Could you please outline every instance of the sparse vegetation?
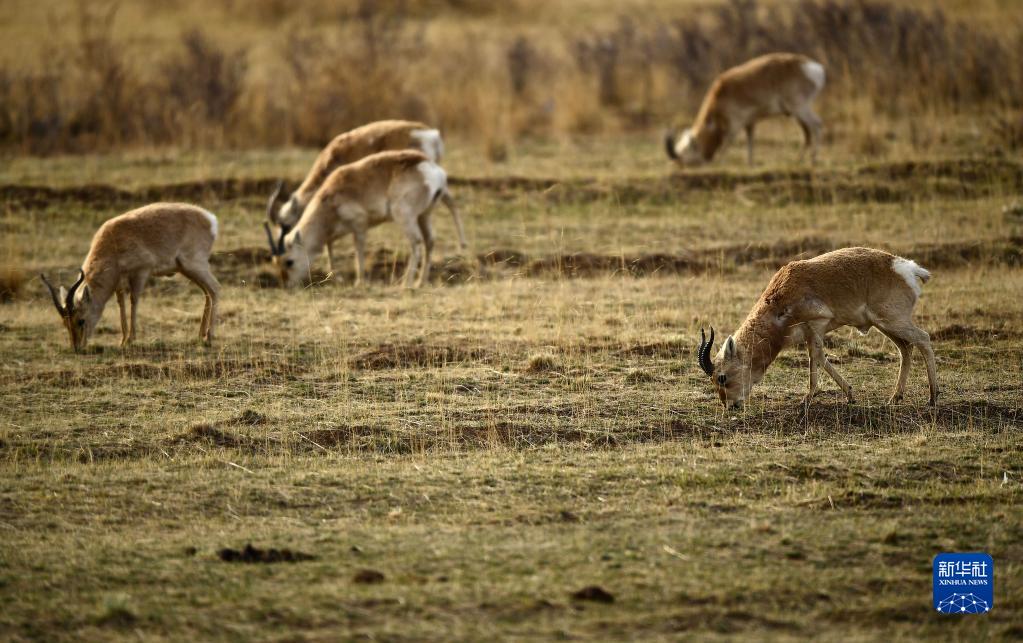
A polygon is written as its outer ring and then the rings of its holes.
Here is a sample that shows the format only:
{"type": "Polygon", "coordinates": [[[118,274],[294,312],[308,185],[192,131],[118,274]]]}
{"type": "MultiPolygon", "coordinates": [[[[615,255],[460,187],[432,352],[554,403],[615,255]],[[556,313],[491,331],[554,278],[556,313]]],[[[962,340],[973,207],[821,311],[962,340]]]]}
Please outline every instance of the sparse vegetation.
{"type": "Polygon", "coordinates": [[[0,506],[6,546],[0,550],[1,629],[9,636],[28,636],[266,638],[270,626],[301,636],[366,635],[470,640],[484,635],[667,639],[679,636],[968,638],[1012,636],[1023,593],[1014,565],[1019,558],[1023,336],[1021,223],[1001,210],[1023,183],[1019,160],[851,164],[829,171],[715,169],[673,178],[642,178],[653,145],[632,151],[638,176],[583,180],[474,178],[455,153],[453,190],[465,209],[474,256],[456,258],[452,223],[441,217],[433,285],[413,294],[390,286],[404,267],[400,231],[384,230],[372,239],[369,284],[360,290],[330,282],[295,293],[259,279],[268,261],[259,225],[272,180],[208,180],[160,187],[161,177],[182,175],[172,160],[129,168],[140,193],[85,187],[6,187],[4,225],[19,266],[70,276],[97,224],[133,202],[159,196],[202,199],[223,224],[212,265],[224,288],[220,340],[209,351],[196,348],[194,293],[183,280],[157,280],[147,296],[163,313],[145,319],[138,347],[117,349],[117,317],[109,312],[88,355],[71,354],[41,288],[26,288],[6,305],[0,335],[0,470],[7,483],[0,506]],[[734,329],[780,262],[848,244],[874,245],[902,253],[934,271],[916,318],[933,336],[944,394],[935,413],[926,409],[926,381],[918,359],[904,406],[883,406],[898,371],[897,352],[882,336],[846,330],[828,335],[827,351],[859,393],[852,407],[832,385],[805,411],[805,354],[784,352],[743,415],[726,416],[692,359],[698,328],[713,318],[734,329]],[[995,610],[984,619],[937,620],[929,610],[930,559],[939,550],[988,550],[1000,563],[995,610]],[[224,564],[221,549],[239,551],[248,542],[269,566],[224,564]]]}
{"type": "MultiPolygon", "coordinates": [[[[277,0],[237,3],[184,0],[175,12],[154,18],[138,0],[107,4],[44,1],[13,15],[10,37],[44,58],[0,57],[0,146],[9,150],[47,153],[148,146],[255,148],[282,145],[322,145],[334,134],[382,117],[398,117],[431,122],[450,135],[473,140],[495,163],[508,159],[521,138],[659,131],[691,117],[712,78],[725,69],[761,53],[788,50],[807,54],[826,64],[828,79],[822,98],[832,141],[871,156],[890,152],[890,135],[897,132],[918,152],[948,145],[953,133],[936,133],[927,124],[981,107],[998,115],[976,119],[983,128],[996,131],[991,149],[1018,148],[1018,106],[1023,99],[1023,73],[1017,63],[1023,35],[1023,14],[1015,5],[989,0],[999,18],[979,21],[974,7],[946,12],[940,6],[863,0],[803,0],[796,2],[729,0],[679,7],[672,3],[646,3],[572,12],[573,1],[555,9],[538,0],[523,0],[484,10],[475,3],[384,2],[311,0],[286,8],[277,0]]],[[[965,133],[987,141],[986,132],[965,133]]]]}
{"type": "Polygon", "coordinates": [[[1002,2],[150,2],[62,9],[46,0],[21,1],[10,22],[0,23],[0,639],[1018,639],[1023,606],[1023,159],[1015,140],[1018,64],[1003,65],[1005,85],[969,70],[1019,49],[1016,6],[1002,2]],[[267,197],[280,176],[294,186],[319,150],[278,145],[320,143],[352,124],[383,116],[422,117],[445,128],[445,167],[466,222],[471,250],[459,254],[449,217],[434,217],[438,241],[430,284],[402,293],[394,284],[408,257],[400,230],[384,226],[370,238],[367,285],[354,289],[351,245],[334,245],[340,281],[326,280],[318,258],[312,287],[284,292],[271,268],[261,225],[267,197]],[[827,335],[825,347],[858,392],[856,405],[830,383],[810,407],[798,403],[806,389],[806,352],[783,351],[743,413],[725,414],[693,357],[700,326],[733,331],[780,264],[847,245],[877,246],[907,256],[932,271],[915,319],[932,336],[942,391],[936,411],[926,408],[927,387],[919,359],[903,405],[884,406],[898,372],[898,351],[877,332],[827,335]],[[116,309],[107,310],[85,354],[73,354],[40,281],[27,278],[43,271],[67,284],[103,220],[153,200],[194,201],[218,215],[220,232],[210,264],[223,286],[219,334],[213,346],[195,341],[197,290],[183,279],[153,279],[136,346],[120,349],[116,309]],[[693,107],[705,88],[701,79],[759,48],[793,42],[829,59],[829,87],[819,108],[827,124],[821,165],[793,165],[799,138],[783,123],[757,128],[759,166],[749,170],[735,145],[712,167],[674,175],[658,141],[662,122],[693,107]],[[996,602],[990,615],[964,619],[938,618],[930,607],[932,556],[941,551],[985,551],[995,557],[996,602]],[[44,57],[10,32],[33,19],[36,40],[53,47],[44,57]],[[900,71],[890,48],[904,39],[914,69],[900,71]],[[37,36],[45,13],[76,17],[37,36]],[[819,42],[831,21],[847,22],[836,42],[819,42]],[[363,75],[323,60],[359,60],[363,75]]]}

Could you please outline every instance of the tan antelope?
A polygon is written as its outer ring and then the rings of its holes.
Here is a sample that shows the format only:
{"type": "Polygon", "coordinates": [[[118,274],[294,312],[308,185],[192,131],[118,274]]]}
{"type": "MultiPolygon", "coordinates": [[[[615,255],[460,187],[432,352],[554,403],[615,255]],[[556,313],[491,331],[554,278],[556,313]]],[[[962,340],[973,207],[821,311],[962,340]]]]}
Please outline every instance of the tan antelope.
{"type": "Polygon", "coordinates": [[[850,403],[854,401],[853,389],[828,361],[824,351],[823,336],[841,326],[853,326],[863,333],[875,326],[896,345],[902,355],[899,377],[889,403],[894,404],[902,398],[910,371],[912,348],[917,347],[925,358],[930,389],[930,404],[935,406],[938,393],[935,361],[929,335],[912,322],[912,313],[924,283],[930,278],[930,273],[912,261],[882,251],[865,248],[845,248],[821,255],[813,259],[791,262],[777,272],[737,332],[727,338],[713,362],[710,357],[714,339],[713,327],[708,342],[703,330],[697,356],[700,367],[712,379],[722,403],[728,408],[742,404],[781,350],[787,346],[805,343],[809,354],[809,390],[803,401],[808,403],[818,388],[818,367],[822,367],[846,394],[850,403]]]}
{"type": "MultiPolygon", "coordinates": [[[[269,200],[267,214],[271,224],[281,227],[285,233],[295,226],[318,189],[336,168],[382,151],[413,149],[421,151],[431,162],[440,163],[444,152],[444,145],[439,131],[420,122],[400,120],[383,120],[362,126],[337,136],[321,151],[303,182],[286,200],[281,194],[282,185],[278,184],[277,188],[269,200]]],[[[330,269],[334,270],[331,243],[327,242],[326,247],[330,269]]],[[[461,245],[465,246],[464,232],[459,226],[458,233],[461,245]]]]}
{"type": "Polygon", "coordinates": [[[822,124],[820,118],[814,113],[811,103],[825,84],[825,70],[821,64],[803,55],[787,53],[773,53],[758,57],[724,72],[715,80],[703,101],[695,122],[676,139],[672,133],[668,134],[665,141],[668,157],[684,166],[701,164],[711,161],[720,149],[741,130],[746,132],[748,164],[753,165],[753,139],[755,124],[764,118],[780,115],[790,116],[796,119],[803,131],[805,141],[803,155],[809,148],[812,162],[816,159],[822,124]]]}
{"type": "Polygon", "coordinates": [[[55,305],[69,334],[72,347],[76,352],[84,349],[110,297],[116,293],[119,306],[123,347],[136,338],[138,301],[150,276],[182,273],[205,293],[205,305],[200,327],[200,337],[207,345],[213,340],[220,285],[210,271],[209,258],[218,230],[218,222],[213,214],[197,206],[178,203],[155,203],[124,213],[105,222],[94,235],[89,252],[75,282],[67,292],[62,286],[59,291],[41,274],[55,305]],[[129,294],[131,303],[130,330],[126,314],[125,294],[129,294]]]}
{"type": "Polygon", "coordinates": [[[326,244],[341,236],[352,234],[356,253],[356,284],[360,283],[365,270],[365,254],[366,236],[369,229],[387,221],[392,221],[400,227],[410,243],[412,252],[404,280],[406,286],[412,286],[418,272],[417,287],[428,278],[434,240],[430,219],[432,208],[438,200],[443,201],[454,217],[457,228],[461,229],[458,211],[448,191],[446,174],[442,168],[419,151],[379,152],[333,171],[313,197],[295,228],[288,232],[282,230],[275,241],[269,225],[265,225],[273,262],[278,269],[285,287],[293,287],[310,278],[311,258],[316,256],[326,244]]]}

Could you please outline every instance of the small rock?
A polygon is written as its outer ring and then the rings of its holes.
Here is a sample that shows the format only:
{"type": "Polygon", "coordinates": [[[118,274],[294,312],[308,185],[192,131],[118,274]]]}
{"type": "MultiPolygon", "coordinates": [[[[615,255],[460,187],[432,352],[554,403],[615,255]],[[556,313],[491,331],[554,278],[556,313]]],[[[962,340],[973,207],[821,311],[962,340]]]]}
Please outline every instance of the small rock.
{"type": "Polygon", "coordinates": [[[591,585],[574,592],[571,596],[573,600],[600,602],[608,604],[613,603],[615,599],[613,595],[601,587],[596,585],[591,585]]]}
{"type": "Polygon", "coordinates": [[[221,560],[225,562],[256,563],[298,562],[315,559],[314,556],[300,552],[296,552],[289,549],[259,549],[248,543],[242,551],[229,548],[221,549],[218,553],[221,560]]]}

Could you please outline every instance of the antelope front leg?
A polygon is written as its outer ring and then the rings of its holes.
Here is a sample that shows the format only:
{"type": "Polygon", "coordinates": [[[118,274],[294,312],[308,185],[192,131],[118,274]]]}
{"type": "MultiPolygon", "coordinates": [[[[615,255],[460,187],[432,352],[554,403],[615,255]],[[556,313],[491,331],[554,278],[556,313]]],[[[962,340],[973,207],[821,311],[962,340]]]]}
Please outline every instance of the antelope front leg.
{"type": "Polygon", "coordinates": [[[149,272],[140,272],[130,276],[129,281],[131,310],[130,319],[130,331],[127,343],[133,343],[137,334],[137,321],[138,303],[149,275],[149,272]]]}
{"type": "Polygon", "coordinates": [[[408,288],[413,287],[418,270],[422,262],[425,243],[419,224],[418,218],[403,208],[396,219],[402,223],[402,228],[411,247],[411,253],[403,280],[403,287],[408,288]]]}
{"type": "Polygon", "coordinates": [[[328,260],[328,269],[332,276],[335,272],[333,255],[332,248],[333,240],[329,240],[326,244],[325,248],[328,260]]]}
{"type": "Polygon", "coordinates": [[[754,133],[755,125],[751,123],[745,127],[745,131],[747,140],[747,161],[749,166],[754,166],[754,156],[753,152],[754,146],[754,133]]]}
{"type": "Polygon", "coordinates": [[[129,330],[126,304],[124,290],[118,289],[116,293],[119,309],[122,338],[120,344],[123,347],[128,344],[129,330]]]}
{"type": "Polygon", "coordinates": [[[813,342],[808,337],[807,346],[807,350],[809,361],[809,372],[808,391],[802,400],[804,404],[808,405],[818,390],[818,362],[816,358],[813,342]]]}
{"type": "Polygon", "coordinates": [[[365,250],[366,236],[365,231],[357,230],[353,232],[353,243],[355,247],[355,276],[354,285],[359,287],[362,283],[363,275],[365,271],[365,262],[366,264],[365,250]]]}
{"type": "Polygon", "coordinates": [[[430,220],[428,212],[420,217],[418,223],[424,242],[424,251],[420,273],[416,283],[416,288],[420,287],[428,281],[431,268],[431,260],[432,250],[434,246],[434,239],[430,220]]]}

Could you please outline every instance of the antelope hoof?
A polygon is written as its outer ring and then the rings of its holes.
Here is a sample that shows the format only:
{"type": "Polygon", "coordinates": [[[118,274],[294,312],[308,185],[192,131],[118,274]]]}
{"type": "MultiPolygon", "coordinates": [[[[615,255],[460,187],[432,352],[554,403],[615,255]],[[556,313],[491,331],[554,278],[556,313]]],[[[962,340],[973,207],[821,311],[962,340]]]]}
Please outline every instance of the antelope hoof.
{"type": "Polygon", "coordinates": [[[889,405],[893,405],[897,404],[901,402],[903,398],[903,393],[897,393],[892,395],[889,399],[887,403],[889,405]]]}

